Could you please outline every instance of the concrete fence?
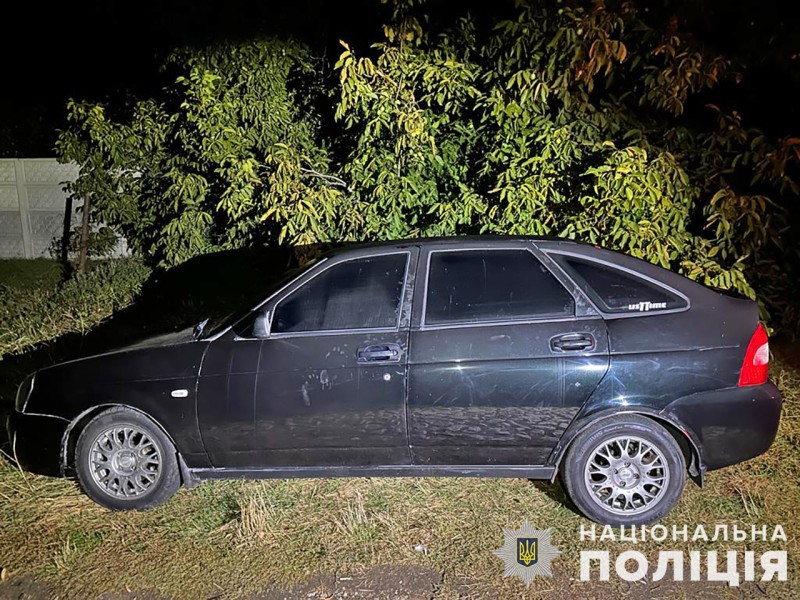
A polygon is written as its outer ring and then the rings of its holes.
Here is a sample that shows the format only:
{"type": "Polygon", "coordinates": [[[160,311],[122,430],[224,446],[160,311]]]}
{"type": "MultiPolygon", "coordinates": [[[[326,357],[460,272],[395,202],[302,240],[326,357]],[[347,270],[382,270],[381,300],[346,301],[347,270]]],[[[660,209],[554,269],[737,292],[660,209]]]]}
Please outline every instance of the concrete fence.
{"type": "MultiPolygon", "coordinates": [[[[53,158],[37,159],[0,159],[0,257],[34,258],[49,255],[48,250],[54,239],[63,237],[67,204],[67,196],[63,189],[64,182],[75,180],[78,174],[78,165],[60,164],[53,158]]],[[[74,225],[79,222],[74,206],[70,221],[74,225]]]]}

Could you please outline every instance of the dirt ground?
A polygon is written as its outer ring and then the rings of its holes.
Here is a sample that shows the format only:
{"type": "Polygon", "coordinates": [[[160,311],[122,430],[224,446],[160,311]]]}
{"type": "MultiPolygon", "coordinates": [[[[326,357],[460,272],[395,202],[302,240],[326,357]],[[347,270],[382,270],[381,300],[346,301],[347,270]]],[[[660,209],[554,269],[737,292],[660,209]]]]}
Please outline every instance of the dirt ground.
{"type": "MultiPolygon", "coordinates": [[[[319,574],[298,585],[283,589],[270,589],[246,596],[229,595],[223,588],[201,600],[433,600],[440,597],[439,592],[443,584],[443,574],[429,568],[399,565],[385,565],[350,574],[319,574]]],[[[653,581],[649,578],[633,584],[616,584],[576,581],[556,571],[554,578],[534,581],[532,585],[545,598],[553,600],[592,600],[602,598],[623,598],[633,600],[668,600],[680,598],[695,600],[732,600],[770,597],[757,583],[745,582],[739,587],[728,587],[725,583],[653,581]]],[[[58,600],[62,598],[50,586],[22,576],[9,578],[0,584],[0,600],[58,600]]],[[[456,591],[453,597],[462,600],[493,600],[500,597],[473,581],[462,579],[450,587],[456,591]]],[[[122,592],[101,594],[96,600],[170,600],[168,597],[154,592],[131,590],[122,592]]]]}

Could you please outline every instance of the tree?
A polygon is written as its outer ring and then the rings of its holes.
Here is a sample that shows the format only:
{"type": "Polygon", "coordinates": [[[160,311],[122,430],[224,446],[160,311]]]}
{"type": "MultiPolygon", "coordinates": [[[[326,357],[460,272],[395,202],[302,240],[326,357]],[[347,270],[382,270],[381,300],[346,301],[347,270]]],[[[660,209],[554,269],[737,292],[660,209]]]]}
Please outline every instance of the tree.
{"type": "Polygon", "coordinates": [[[319,92],[314,63],[306,48],[298,44],[271,39],[174,52],[165,65],[163,72],[174,77],[161,98],[136,101],[127,111],[101,105],[73,102],[69,104],[70,127],[60,134],[57,149],[61,160],[80,163],[80,175],[68,190],[75,196],[90,201],[93,218],[114,226],[136,251],[163,265],[175,265],[197,254],[273,240],[281,234],[272,223],[281,222],[292,239],[302,239],[303,231],[315,227],[310,221],[319,221],[324,230],[326,215],[303,211],[304,218],[286,225],[285,215],[306,202],[310,195],[334,195],[324,175],[330,159],[319,135],[319,121],[312,103],[319,92]]]}
{"type": "Polygon", "coordinates": [[[798,139],[771,140],[756,129],[745,129],[738,114],[692,102],[725,79],[739,79],[732,63],[699,47],[671,20],[667,31],[657,31],[641,20],[633,4],[625,2],[611,9],[602,2],[570,4],[555,10],[547,3],[521,4],[514,16],[482,32],[469,17],[437,37],[425,33],[414,13],[414,1],[396,2],[395,23],[385,29],[386,41],[375,46],[376,57],[357,57],[346,45],[340,58],[341,94],[337,114],[357,141],[343,169],[357,193],[351,211],[340,218],[356,238],[371,238],[480,232],[565,236],[611,247],[675,270],[709,285],[735,289],[753,298],[755,282],[769,300],[780,300],[786,279],[780,272],[785,215],[776,201],[799,193],[793,176],[798,160],[798,139]]]}
{"type": "Polygon", "coordinates": [[[392,23],[383,28],[384,39],[361,56],[344,43],[331,91],[325,63],[316,62],[304,46],[272,39],[175,53],[164,72],[177,74],[161,99],[138,101],[115,122],[106,107],[74,103],[70,107],[71,125],[58,142],[62,159],[79,161],[83,168],[72,192],[91,199],[93,215],[119,228],[137,250],[168,266],[198,253],[266,241],[296,244],[333,240],[364,240],[467,233],[559,235],[611,247],[675,270],[709,285],[736,289],[753,298],[757,286],[767,306],[778,307],[787,283],[781,239],[787,224],[781,206],[799,193],[795,180],[800,140],[789,137],[777,141],[744,124],[740,114],[710,102],[719,84],[734,85],[741,78],[734,63],[703,48],[674,18],[652,27],[631,2],[520,3],[506,19],[491,23],[468,15],[450,22],[444,30],[425,30],[425,5],[419,0],[395,0],[392,23]]]}

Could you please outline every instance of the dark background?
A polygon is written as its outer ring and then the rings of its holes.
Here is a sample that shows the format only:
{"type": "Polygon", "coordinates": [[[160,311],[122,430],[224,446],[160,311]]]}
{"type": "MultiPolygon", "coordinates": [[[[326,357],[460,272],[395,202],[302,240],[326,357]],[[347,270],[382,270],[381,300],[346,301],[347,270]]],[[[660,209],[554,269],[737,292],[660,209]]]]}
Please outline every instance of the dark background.
{"type": "MultiPolygon", "coordinates": [[[[57,129],[64,126],[66,100],[71,98],[94,101],[119,100],[129,96],[149,96],[164,84],[158,73],[158,66],[173,47],[271,34],[305,41],[332,66],[340,51],[338,40],[343,39],[362,52],[368,51],[369,44],[381,39],[380,25],[390,17],[390,7],[376,0],[261,2],[242,0],[170,0],[135,2],[117,0],[47,3],[15,2],[4,8],[4,25],[0,41],[4,83],[0,99],[0,157],[27,157],[52,156],[57,129]]],[[[756,126],[775,136],[800,134],[798,100],[800,84],[800,3],[767,0],[736,2],[725,0],[650,1],[638,3],[639,13],[655,27],[663,27],[676,15],[682,31],[692,31],[698,41],[736,60],[744,77],[741,84],[718,90],[714,97],[741,111],[745,126],[756,126]]],[[[467,12],[490,21],[512,12],[513,0],[429,0],[426,12],[432,15],[433,27],[446,23],[467,12]]]]}

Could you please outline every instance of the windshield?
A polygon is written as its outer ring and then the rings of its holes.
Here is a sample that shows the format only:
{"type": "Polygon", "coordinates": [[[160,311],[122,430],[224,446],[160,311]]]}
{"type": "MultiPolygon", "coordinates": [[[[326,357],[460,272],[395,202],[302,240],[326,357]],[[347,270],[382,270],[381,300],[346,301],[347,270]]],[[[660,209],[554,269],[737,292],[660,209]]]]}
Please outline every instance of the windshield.
{"type": "Polygon", "coordinates": [[[200,330],[195,333],[196,339],[205,339],[218,334],[248,316],[274,293],[309,269],[323,260],[315,258],[306,263],[303,267],[294,268],[288,271],[279,279],[268,285],[264,288],[263,295],[259,302],[254,305],[249,304],[235,311],[226,314],[215,316],[209,316],[206,320],[205,325],[201,322],[198,326],[200,330]]]}

